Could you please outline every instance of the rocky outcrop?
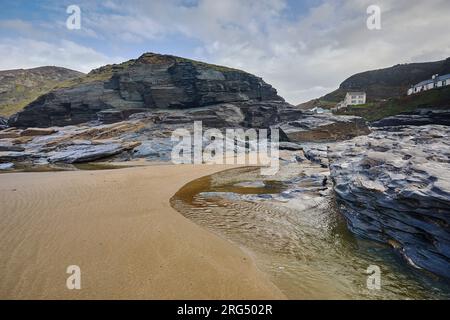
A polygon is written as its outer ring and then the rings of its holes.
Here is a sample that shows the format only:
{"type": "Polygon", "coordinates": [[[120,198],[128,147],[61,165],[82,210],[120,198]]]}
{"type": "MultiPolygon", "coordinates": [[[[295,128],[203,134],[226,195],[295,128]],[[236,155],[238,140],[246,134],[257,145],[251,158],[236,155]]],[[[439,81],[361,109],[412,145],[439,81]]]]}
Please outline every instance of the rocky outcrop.
{"type": "Polygon", "coordinates": [[[333,141],[349,139],[359,135],[368,134],[370,131],[364,119],[356,116],[337,116],[330,114],[324,114],[304,113],[298,120],[282,123],[279,127],[285,137],[291,142],[326,141],[333,141]]]}
{"type": "Polygon", "coordinates": [[[79,144],[73,144],[49,153],[48,161],[51,163],[77,163],[93,161],[109,157],[120,153],[127,150],[131,150],[138,146],[141,143],[130,143],[126,144],[118,142],[111,142],[99,144],[93,144],[91,141],[79,144]]]}
{"type": "Polygon", "coordinates": [[[14,164],[12,163],[0,163],[0,170],[4,171],[13,169],[14,168],[14,164]]]}
{"type": "Polygon", "coordinates": [[[0,116],[0,130],[6,129],[8,126],[8,119],[0,116]]]}
{"type": "Polygon", "coordinates": [[[31,154],[26,152],[12,151],[0,151],[0,163],[7,163],[14,162],[14,163],[23,161],[28,160],[34,156],[31,154]]]}
{"type": "MultiPolygon", "coordinates": [[[[217,128],[225,130],[225,128],[269,128],[272,124],[284,121],[289,118],[301,118],[304,114],[287,103],[279,101],[247,101],[235,103],[225,103],[196,108],[162,110],[158,109],[151,112],[137,113],[130,116],[128,120],[110,124],[89,123],[83,125],[59,127],[18,129],[12,127],[0,132],[0,150],[5,152],[0,160],[4,162],[29,162],[41,164],[52,163],[73,163],[93,161],[123,154],[123,159],[140,158],[162,161],[169,161],[173,143],[171,139],[171,133],[178,128],[193,129],[194,121],[201,121],[204,128],[217,128]]],[[[301,149],[301,146],[291,144],[289,148],[301,149]]]]}
{"type": "Polygon", "coordinates": [[[442,277],[450,278],[450,131],[450,127],[440,126],[424,126],[420,127],[404,127],[389,131],[376,131],[368,136],[363,136],[331,146],[328,153],[330,168],[338,205],[346,219],[350,230],[363,237],[389,244],[394,248],[413,266],[427,270],[442,277]]]}
{"type": "Polygon", "coordinates": [[[147,53],[136,59],[121,64],[107,66],[94,70],[84,77],[73,81],[40,97],[10,119],[10,126],[23,127],[34,126],[38,127],[61,126],[83,123],[100,118],[108,122],[126,119],[130,114],[146,110],[194,108],[224,103],[277,101],[282,102],[282,98],[278,96],[276,90],[261,79],[243,71],[204,63],[172,56],[147,53]]]}
{"type": "Polygon", "coordinates": [[[419,109],[413,112],[399,114],[399,115],[388,117],[382,119],[371,123],[371,126],[376,127],[405,126],[410,125],[414,126],[418,126],[434,124],[450,126],[450,110],[419,109]]]}
{"type": "Polygon", "coordinates": [[[153,118],[155,123],[170,125],[191,124],[195,121],[202,121],[203,126],[215,128],[234,128],[238,127],[251,128],[268,128],[275,124],[285,121],[290,118],[297,119],[303,117],[303,112],[284,102],[264,101],[260,102],[251,101],[247,102],[231,103],[218,104],[206,107],[189,109],[168,111],[157,111],[145,114],[148,117],[153,118]]]}

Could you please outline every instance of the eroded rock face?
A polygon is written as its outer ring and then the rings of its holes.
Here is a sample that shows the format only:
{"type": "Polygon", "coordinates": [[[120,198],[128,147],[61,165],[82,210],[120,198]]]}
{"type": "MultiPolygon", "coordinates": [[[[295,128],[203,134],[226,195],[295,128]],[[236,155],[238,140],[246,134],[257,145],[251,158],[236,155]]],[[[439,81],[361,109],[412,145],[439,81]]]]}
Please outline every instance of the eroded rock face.
{"type": "Polygon", "coordinates": [[[305,113],[302,117],[294,121],[289,121],[280,125],[279,127],[290,142],[334,141],[350,139],[356,136],[368,134],[370,131],[364,119],[356,116],[337,116],[330,114],[321,114],[305,113]]]}
{"type": "Polygon", "coordinates": [[[49,154],[48,161],[51,163],[76,163],[87,162],[109,157],[120,153],[126,150],[130,150],[139,145],[139,143],[125,144],[118,142],[117,143],[93,144],[91,142],[87,142],[88,143],[70,145],[65,147],[58,150],[53,151],[49,154]]]}
{"type": "Polygon", "coordinates": [[[424,269],[443,277],[450,278],[450,127],[431,125],[430,126],[397,128],[391,131],[376,131],[368,136],[361,136],[349,141],[330,146],[328,154],[330,162],[330,168],[339,207],[347,220],[349,229],[360,236],[392,245],[413,266],[424,269]]]}
{"type": "Polygon", "coordinates": [[[97,122],[91,122],[86,124],[60,127],[19,129],[11,127],[0,132],[0,162],[22,162],[26,165],[57,163],[73,163],[86,162],[109,158],[114,155],[117,160],[128,160],[138,158],[143,158],[153,161],[169,161],[174,143],[171,139],[171,135],[174,130],[181,128],[192,130],[195,121],[201,121],[203,128],[217,128],[223,130],[227,128],[268,128],[274,123],[284,121],[289,117],[301,117],[303,113],[285,102],[262,101],[258,102],[251,101],[236,103],[226,103],[198,108],[156,110],[149,112],[133,114],[128,120],[109,124],[104,124],[97,122]]]}
{"type": "Polygon", "coordinates": [[[231,102],[260,101],[283,101],[274,88],[266,83],[262,79],[245,72],[238,70],[199,62],[172,56],[148,53],[135,60],[131,60],[119,65],[107,66],[94,70],[86,76],[71,83],[65,87],[54,90],[40,97],[10,119],[10,126],[23,127],[35,126],[39,127],[62,126],[82,123],[97,119],[97,114],[108,122],[123,121],[129,114],[149,110],[173,108],[177,109],[192,108],[231,102]]]}

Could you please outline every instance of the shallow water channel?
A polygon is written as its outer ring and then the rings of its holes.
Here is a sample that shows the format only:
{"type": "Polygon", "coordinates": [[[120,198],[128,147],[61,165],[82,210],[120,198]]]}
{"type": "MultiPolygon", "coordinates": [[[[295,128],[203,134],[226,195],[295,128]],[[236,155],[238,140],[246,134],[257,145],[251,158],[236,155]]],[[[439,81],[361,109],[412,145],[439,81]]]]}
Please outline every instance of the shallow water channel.
{"type": "Polygon", "coordinates": [[[261,270],[268,274],[272,281],[291,299],[450,299],[450,288],[437,279],[411,268],[387,246],[355,237],[347,229],[344,220],[335,207],[332,190],[316,192],[321,187],[307,175],[302,179],[287,183],[283,179],[273,180],[261,178],[258,168],[240,168],[225,171],[193,181],[182,188],[171,200],[171,205],[189,219],[236,244],[252,256],[261,270]],[[367,268],[373,264],[380,268],[381,289],[369,289],[367,285],[367,268]],[[295,183],[295,193],[288,193],[295,183]]]}

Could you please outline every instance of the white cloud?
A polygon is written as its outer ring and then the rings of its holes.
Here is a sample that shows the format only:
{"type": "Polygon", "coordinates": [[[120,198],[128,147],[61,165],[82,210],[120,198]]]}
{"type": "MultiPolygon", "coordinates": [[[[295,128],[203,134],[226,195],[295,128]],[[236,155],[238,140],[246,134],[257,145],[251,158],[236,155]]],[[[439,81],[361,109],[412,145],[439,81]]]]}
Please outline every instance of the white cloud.
{"type": "Polygon", "coordinates": [[[64,67],[84,72],[88,72],[92,69],[102,65],[114,62],[120,62],[125,59],[117,57],[112,58],[98,52],[90,48],[82,46],[71,41],[63,40],[55,44],[24,38],[17,39],[3,39],[0,45],[0,56],[7,57],[0,60],[0,69],[30,68],[34,67],[52,65],[64,67]]]}
{"type": "MultiPolygon", "coordinates": [[[[118,0],[109,0],[101,4],[90,1],[79,0],[82,11],[82,28],[90,32],[84,32],[85,37],[112,44],[117,48],[144,47],[146,43],[161,40],[171,42],[175,35],[198,45],[191,53],[189,57],[243,69],[262,77],[277,88],[280,94],[292,103],[299,103],[322,95],[336,88],[346,77],[359,72],[393,65],[399,63],[436,60],[450,56],[450,36],[448,32],[448,18],[450,14],[450,0],[379,0],[375,2],[382,8],[382,31],[369,31],[366,27],[366,9],[374,0],[326,1],[299,15],[297,19],[287,19],[285,10],[290,10],[285,0],[229,0],[225,1],[209,0],[190,1],[172,0],[136,0],[130,3],[118,0]]],[[[1,41],[0,54],[13,51],[17,57],[0,61],[0,67],[35,65],[42,62],[69,66],[86,71],[92,67],[118,60],[107,53],[100,53],[74,42],[62,41],[54,44],[23,39],[19,41],[1,41]]],[[[16,28],[29,28],[15,21],[16,28]]],[[[173,40],[171,47],[175,49],[176,54],[177,40],[173,40]]]]}

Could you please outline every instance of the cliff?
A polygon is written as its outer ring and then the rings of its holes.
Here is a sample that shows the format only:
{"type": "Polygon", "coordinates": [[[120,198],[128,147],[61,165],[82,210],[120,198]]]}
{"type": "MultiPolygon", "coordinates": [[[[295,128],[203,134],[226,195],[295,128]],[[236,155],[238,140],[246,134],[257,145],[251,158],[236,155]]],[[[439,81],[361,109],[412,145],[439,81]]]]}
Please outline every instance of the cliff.
{"type": "Polygon", "coordinates": [[[260,78],[243,71],[168,55],[161,55],[147,52],[137,59],[128,61],[117,65],[108,65],[92,71],[84,77],[60,83],[59,87],[39,97],[10,119],[10,125],[18,127],[42,127],[71,125],[96,120],[104,114],[108,116],[109,122],[119,121],[125,119],[132,113],[143,112],[155,109],[181,109],[208,106],[216,104],[233,102],[264,101],[285,101],[277,93],[275,89],[260,78]]]}

